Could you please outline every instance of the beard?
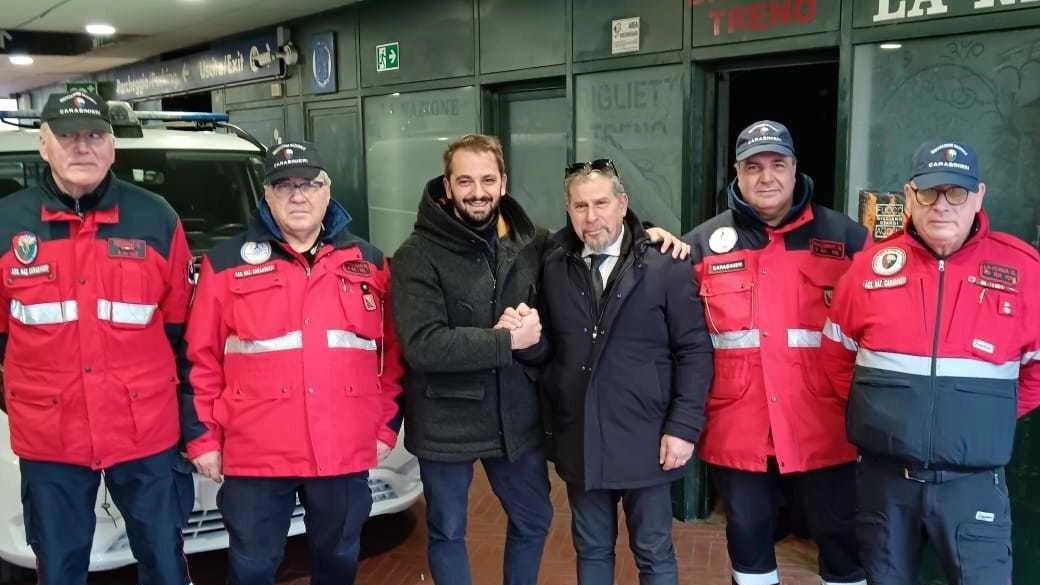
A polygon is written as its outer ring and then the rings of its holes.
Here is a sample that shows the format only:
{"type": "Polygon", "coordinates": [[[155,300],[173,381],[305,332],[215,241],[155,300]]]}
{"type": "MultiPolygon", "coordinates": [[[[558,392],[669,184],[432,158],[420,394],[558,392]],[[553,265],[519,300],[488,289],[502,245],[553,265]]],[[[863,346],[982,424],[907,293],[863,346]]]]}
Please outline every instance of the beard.
{"type": "Polygon", "coordinates": [[[453,194],[450,200],[456,215],[465,223],[472,228],[477,229],[481,229],[486,227],[497,218],[500,204],[501,198],[496,202],[490,195],[482,194],[469,196],[461,200],[453,194]],[[479,202],[486,202],[490,204],[487,208],[479,211],[477,215],[473,214],[465,205],[479,202]]]}

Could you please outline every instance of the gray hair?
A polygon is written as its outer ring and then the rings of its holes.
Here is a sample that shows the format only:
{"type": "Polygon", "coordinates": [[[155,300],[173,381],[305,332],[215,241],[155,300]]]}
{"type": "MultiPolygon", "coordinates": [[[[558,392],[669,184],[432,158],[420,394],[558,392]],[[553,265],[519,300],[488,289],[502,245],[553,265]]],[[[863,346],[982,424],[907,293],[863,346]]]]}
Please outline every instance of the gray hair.
{"type": "Polygon", "coordinates": [[[321,170],[319,174],[315,179],[324,182],[327,187],[331,187],[332,183],[331,177],[325,170],[321,170]]]}
{"type": "Polygon", "coordinates": [[[587,166],[567,176],[564,184],[566,197],[569,200],[571,186],[575,183],[582,183],[591,179],[593,175],[598,175],[607,176],[611,178],[613,194],[616,196],[626,193],[625,188],[619,177],[615,174],[608,171],[604,171],[592,169],[587,166]]]}

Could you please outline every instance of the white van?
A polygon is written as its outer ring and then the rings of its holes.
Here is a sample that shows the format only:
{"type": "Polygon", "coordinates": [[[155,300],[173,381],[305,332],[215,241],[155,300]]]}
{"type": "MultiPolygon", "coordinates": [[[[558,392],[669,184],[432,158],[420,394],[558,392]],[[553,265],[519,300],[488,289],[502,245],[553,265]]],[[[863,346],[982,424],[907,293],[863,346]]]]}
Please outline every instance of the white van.
{"type": "MultiPolygon", "coordinates": [[[[216,114],[189,114],[132,112],[128,105],[113,101],[110,105],[116,131],[116,158],[113,170],[117,176],[165,197],[180,215],[192,253],[201,254],[220,241],[242,230],[262,197],[263,147],[250,136],[227,123],[227,116],[216,114]],[[142,124],[150,120],[162,122],[154,126],[142,124]]],[[[25,540],[18,459],[10,449],[7,415],[0,412],[0,560],[22,567],[35,568],[35,556],[25,540]]],[[[30,126],[39,121],[31,113],[0,112],[0,119],[26,127],[0,132],[0,198],[35,183],[45,164],[38,154],[38,130],[30,126]]],[[[391,455],[370,472],[369,483],[373,498],[372,515],[394,513],[409,508],[422,493],[417,459],[403,447],[403,433],[391,455]]],[[[134,563],[122,518],[102,483],[96,507],[97,520],[90,563],[90,571],[106,570],[134,563]]],[[[195,475],[195,506],[184,534],[185,550],[188,554],[228,547],[228,536],[216,505],[217,483],[195,475]]],[[[288,535],[305,533],[302,507],[296,505],[288,535]]]]}

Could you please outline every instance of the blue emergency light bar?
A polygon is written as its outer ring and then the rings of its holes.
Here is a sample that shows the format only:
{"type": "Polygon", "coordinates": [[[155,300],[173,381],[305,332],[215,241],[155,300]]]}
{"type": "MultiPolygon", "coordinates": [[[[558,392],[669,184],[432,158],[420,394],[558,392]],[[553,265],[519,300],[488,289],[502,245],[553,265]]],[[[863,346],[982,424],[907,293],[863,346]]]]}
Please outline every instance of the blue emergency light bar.
{"type": "MultiPolygon", "coordinates": [[[[135,111],[134,114],[138,120],[148,120],[174,122],[229,122],[230,118],[227,113],[180,112],[164,111],[135,111]]],[[[41,118],[39,112],[28,110],[0,110],[0,118],[33,120],[41,118]]]]}

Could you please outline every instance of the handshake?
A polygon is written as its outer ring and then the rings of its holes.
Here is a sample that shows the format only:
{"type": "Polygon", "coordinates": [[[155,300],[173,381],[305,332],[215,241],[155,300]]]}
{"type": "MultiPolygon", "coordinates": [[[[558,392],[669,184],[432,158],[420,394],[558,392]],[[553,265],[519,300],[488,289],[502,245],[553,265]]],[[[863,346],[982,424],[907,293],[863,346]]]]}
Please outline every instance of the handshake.
{"type": "Polygon", "coordinates": [[[493,329],[504,329],[510,331],[511,349],[516,350],[526,349],[538,343],[542,329],[538,312],[524,303],[520,303],[516,308],[509,307],[505,310],[493,329]]]}

